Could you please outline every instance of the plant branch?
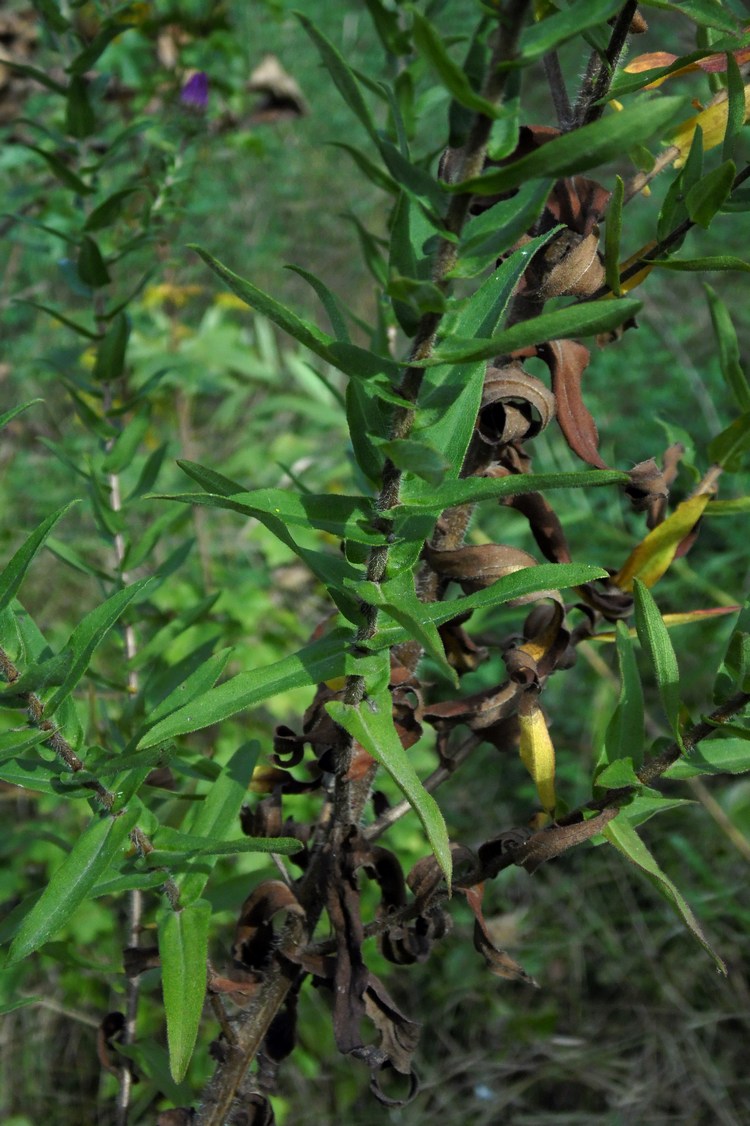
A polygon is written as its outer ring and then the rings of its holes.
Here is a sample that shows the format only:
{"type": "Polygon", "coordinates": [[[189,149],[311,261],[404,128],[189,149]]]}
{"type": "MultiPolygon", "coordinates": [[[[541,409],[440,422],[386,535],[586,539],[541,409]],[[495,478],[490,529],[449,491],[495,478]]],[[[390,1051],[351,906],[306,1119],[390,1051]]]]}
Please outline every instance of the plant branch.
{"type": "Polygon", "coordinates": [[[597,120],[603,115],[604,105],[600,102],[605,96],[610,85],[613,74],[626,43],[631,24],[638,8],[638,0],[628,0],[619,13],[615,21],[607,48],[603,56],[595,50],[590,57],[586,72],[573,111],[573,126],[576,128],[597,120]]]}

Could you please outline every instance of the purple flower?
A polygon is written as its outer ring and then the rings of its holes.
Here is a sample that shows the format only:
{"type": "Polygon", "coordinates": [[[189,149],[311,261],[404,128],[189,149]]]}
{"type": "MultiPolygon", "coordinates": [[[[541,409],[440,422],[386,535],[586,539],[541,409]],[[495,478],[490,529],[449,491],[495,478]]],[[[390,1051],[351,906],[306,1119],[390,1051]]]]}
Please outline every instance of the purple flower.
{"type": "Polygon", "coordinates": [[[198,71],[183,85],[180,95],[180,103],[193,109],[202,111],[207,108],[208,98],[208,75],[204,72],[198,71]]]}

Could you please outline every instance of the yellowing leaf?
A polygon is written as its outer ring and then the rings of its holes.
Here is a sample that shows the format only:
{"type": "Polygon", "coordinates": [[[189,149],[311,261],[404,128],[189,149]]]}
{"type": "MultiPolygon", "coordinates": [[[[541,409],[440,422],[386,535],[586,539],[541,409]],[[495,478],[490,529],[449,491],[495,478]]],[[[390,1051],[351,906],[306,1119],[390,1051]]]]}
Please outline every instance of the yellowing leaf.
{"type": "Polygon", "coordinates": [[[555,752],[542,711],[533,697],[525,697],[519,712],[520,734],[520,758],[535,783],[541,804],[546,812],[552,813],[556,804],[556,798],[554,782],[555,768],[555,752]]]}
{"type": "Polygon", "coordinates": [[[669,567],[682,540],[690,533],[701,516],[710,498],[709,494],[699,494],[679,504],[673,513],[661,524],[654,528],[634,550],[613,580],[624,591],[632,591],[634,579],[638,578],[647,587],[653,586],[663,575],[669,567]]]}
{"type": "MultiPolygon", "coordinates": [[[[644,262],[643,268],[625,280],[621,280],[620,285],[620,292],[624,295],[642,283],[654,268],[652,262],[644,262]]],[[[642,247],[638,251],[619,266],[619,272],[621,279],[626,271],[640,260],[657,245],[653,240],[642,247]]]]}
{"type": "MultiPolygon", "coordinates": [[[[732,613],[736,613],[741,609],[741,605],[733,604],[733,605],[699,609],[684,612],[666,613],[662,615],[664,625],[670,629],[732,613]]],[[[589,639],[593,642],[611,643],[616,641],[616,631],[604,631],[589,639]]],[[[637,631],[631,627],[627,632],[629,636],[633,638],[637,636],[637,631]]]]}
{"type": "MultiPolygon", "coordinates": [[[[695,116],[680,123],[676,128],[670,139],[673,145],[680,151],[674,163],[675,168],[681,168],[690,149],[696,128],[700,125],[703,135],[703,150],[707,151],[723,142],[726,133],[729,103],[726,91],[722,91],[716,100],[695,116]]],[[[750,116],[750,85],[746,85],[744,89],[745,109],[745,122],[750,116]]]]}

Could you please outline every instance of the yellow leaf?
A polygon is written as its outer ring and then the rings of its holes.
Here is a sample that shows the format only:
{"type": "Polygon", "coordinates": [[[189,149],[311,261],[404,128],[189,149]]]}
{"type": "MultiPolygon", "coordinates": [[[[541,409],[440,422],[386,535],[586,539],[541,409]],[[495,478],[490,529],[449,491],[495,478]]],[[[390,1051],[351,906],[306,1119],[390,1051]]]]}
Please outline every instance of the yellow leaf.
{"type": "MultiPolygon", "coordinates": [[[[674,164],[675,168],[681,168],[690,150],[696,128],[700,125],[703,135],[703,150],[707,151],[723,142],[726,131],[729,104],[727,93],[724,89],[712,103],[695,116],[686,120],[679,124],[670,139],[672,144],[679,149],[679,155],[674,164]]],[[[745,109],[745,122],[750,116],[750,84],[744,87],[745,109]]]]}
{"type": "MultiPolygon", "coordinates": [[[[738,604],[725,606],[663,614],[662,618],[665,626],[670,629],[711,619],[715,617],[738,612],[742,607],[738,604]]],[[[590,642],[605,643],[615,643],[617,636],[616,632],[608,630],[597,634],[590,638],[590,642]]],[[[630,628],[627,632],[630,637],[634,639],[638,636],[635,628],[630,628]]]]}
{"type": "Polygon", "coordinates": [[[555,753],[544,716],[535,698],[527,696],[523,699],[519,712],[520,734],[520,758],[535,783],[541,804],[546,812],[552,813],[556,804],[554,781],[555,771],[555,753]]]}
{"type": "Polygon", "coordinates": [[[682,540],[690,533],[701,516],[710,498],[708,493],[696,495],[681,503],[670,516],[650,532],[632,552],[619,572],[612,581],[624,591],[631,591],[636,577],[648,587],[653,586],[668,569],[682,540]]]}

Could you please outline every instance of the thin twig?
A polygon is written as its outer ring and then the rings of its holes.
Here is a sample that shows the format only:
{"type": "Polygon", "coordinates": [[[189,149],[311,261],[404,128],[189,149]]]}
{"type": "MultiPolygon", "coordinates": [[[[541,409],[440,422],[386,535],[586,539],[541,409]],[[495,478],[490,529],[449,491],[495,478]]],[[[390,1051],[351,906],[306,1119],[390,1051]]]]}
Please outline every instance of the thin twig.
{"type": "Polygon", "coordinates": [[[567,132],[571,127],[573,120],[573,113],[557,51],[550,51],[543,58],[545,73],[553,102],[558,122],[561,132],[567,132]]]}

